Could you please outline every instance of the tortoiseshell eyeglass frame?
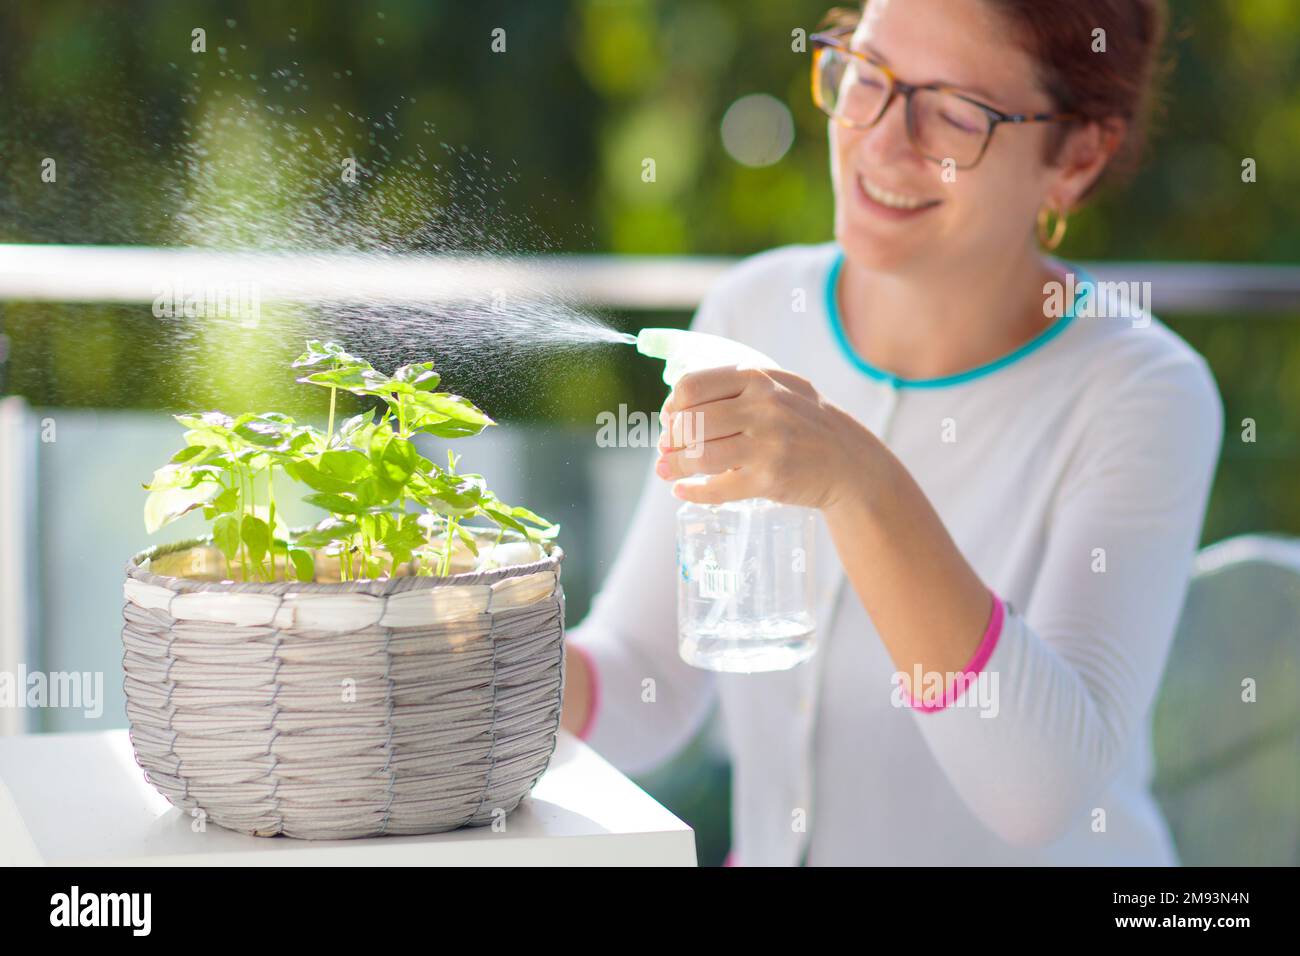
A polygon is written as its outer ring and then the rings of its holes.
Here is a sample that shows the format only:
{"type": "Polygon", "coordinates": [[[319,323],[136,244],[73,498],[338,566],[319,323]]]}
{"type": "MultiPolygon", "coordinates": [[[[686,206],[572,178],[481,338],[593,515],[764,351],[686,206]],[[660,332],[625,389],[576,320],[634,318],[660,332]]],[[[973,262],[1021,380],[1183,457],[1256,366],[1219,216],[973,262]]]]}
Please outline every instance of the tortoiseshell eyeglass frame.
{"type": "Polygon", "coordinates": [[[834,121],[847,128],[864,129],[874,126],[887,111],[898,93],[904,95],[907,132],[913,147],[924,159],[941,164],[950,157],[933,157],[924,152],[917,142],[913,108],[913,94],[918,91],[936,91],[954,96],[980,109],[988,119],[988,126],[980,150],[973,160],[956,168],[969,169],[977,165],[984,156],[996,128],[1002,124],[1017,124],[1078,121],[1081,117],[1073,113],[1007,113],[971,97],[958,89],[941,84],[914,85],[901,81],[890,68],[868,55],[850,48],[848,40],[853,31],[851,27],[830,32],[814,34],[809,38],[814,45],[811,77],[812,95],[815,104],[834,121]],[[854,123],[836,115],[821,97],[819,75],[822,59],[831,49],[868,64],[885,76],[889,85],[879,111],[868,123],[854,123]]]}

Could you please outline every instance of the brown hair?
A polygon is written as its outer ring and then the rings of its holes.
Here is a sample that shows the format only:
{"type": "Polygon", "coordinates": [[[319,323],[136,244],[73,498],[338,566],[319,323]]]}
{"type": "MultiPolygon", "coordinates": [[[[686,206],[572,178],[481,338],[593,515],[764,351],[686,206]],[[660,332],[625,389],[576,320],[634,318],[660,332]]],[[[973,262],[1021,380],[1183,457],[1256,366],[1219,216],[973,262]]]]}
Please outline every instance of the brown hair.
{"type": "MultiPolygon", "coordinates": [[[[1125,135],[1101,176],[1081,195],[1081,201],[1102,184],[1127,181],[1140,166],[1147,137],[1159,104],[1159,89],[1170,67],[1161,59],[1168,21],[1166,0],[985,0],[1010,26],[1016,41],[1037,64],[1037,81],[1053,101],[1053,110],[1078,114],[1084,122],[1121,118],[1127,123],[1125,135]],[[1094,30],[1104,30],[1105,53],[1093,53],[1094,30]]],[[[1047,139],[1044,162],[1055,163],[1072,125],[1055,124],[1047,139]]],[[[838,8],[828,13],[827,22],[836,26],[855,27],[863,10],[838,8]]]]}

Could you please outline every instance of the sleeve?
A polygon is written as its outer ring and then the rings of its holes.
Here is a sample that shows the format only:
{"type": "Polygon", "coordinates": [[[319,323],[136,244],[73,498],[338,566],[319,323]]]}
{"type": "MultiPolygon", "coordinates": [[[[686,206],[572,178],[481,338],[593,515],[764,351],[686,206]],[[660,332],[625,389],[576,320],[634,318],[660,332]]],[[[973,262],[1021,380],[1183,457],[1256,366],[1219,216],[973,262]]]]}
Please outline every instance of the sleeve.
{"type": "MultiPolygon", "coordinates": [[[[631,525],[607,577],[593,601],[589,614],[566,636],[570,644],[590,665],[593,683],[593,709],[580,736],[619,769],[630,775],[649,771],[674,755],[702,728],[716,697],[712,674],[682,662],[677,650],[676,583],[676,511],[682,502],[671,494],[671,485],[653,473],[654,448],[647,450],[647,475],[631,525]]],[[[699,307],[690,327],[695,330],[728,335],[718,284],[699,307]]],[[[657,408],[651,418],[657,424],[657,408]]]]}
{"type": "Polygon", "coordinates": [[[1043,558],[1027,608],[1005,605],[1001,631],[983,669],[992,677],[979,692],[977,682],[966,684],[948,708],[913,713],[930,750],[966,804],[987,827],[1014,846],[1044,846],[1059,838],[1094,806],[1145,729],[1183,603],[1223,432],[1223,409],[1212,376],[1198,355],[1146,368],[1106,397],[1106,407],[1092,418],[1054,501],[1043,558]],[[971,702],[961,698],[977,692],[989,696],[971,702]]]}

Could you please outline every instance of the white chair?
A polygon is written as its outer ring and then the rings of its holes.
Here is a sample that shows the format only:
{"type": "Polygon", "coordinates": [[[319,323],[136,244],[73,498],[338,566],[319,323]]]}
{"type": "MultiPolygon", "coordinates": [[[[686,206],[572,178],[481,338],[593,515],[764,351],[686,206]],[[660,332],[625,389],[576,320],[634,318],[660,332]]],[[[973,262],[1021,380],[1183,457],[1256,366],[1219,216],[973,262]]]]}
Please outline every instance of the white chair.
{"type": "Polygon", "coordinates": [[[1219,542],[1200,551],[1154,712],[1155,794],[1169,822],[1183,865],[1300,865],[1300,540],[1249,534],[1219,542]],[[1249,682],[1253,682],[1254,702],[1247,702],[1249,682]]]}

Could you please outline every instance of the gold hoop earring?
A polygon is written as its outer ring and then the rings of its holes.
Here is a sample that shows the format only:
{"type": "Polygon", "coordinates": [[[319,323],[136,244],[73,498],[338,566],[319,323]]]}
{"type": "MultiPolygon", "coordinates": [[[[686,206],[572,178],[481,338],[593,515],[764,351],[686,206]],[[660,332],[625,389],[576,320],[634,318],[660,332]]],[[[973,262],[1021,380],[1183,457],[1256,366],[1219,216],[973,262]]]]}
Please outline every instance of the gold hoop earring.
{"type": "Polygon", "coordinates": [[[1044,205],[1039,210],[1037,220],[1037,236],[1041,245],[1050,252],[1059,246],[1065,235],[1068,224],[1068,214],[1044,205]],[[1049,236],[1047,230],[1047,224],[1049,216],[1055,211],[1056,221],[1049,236]]]}

